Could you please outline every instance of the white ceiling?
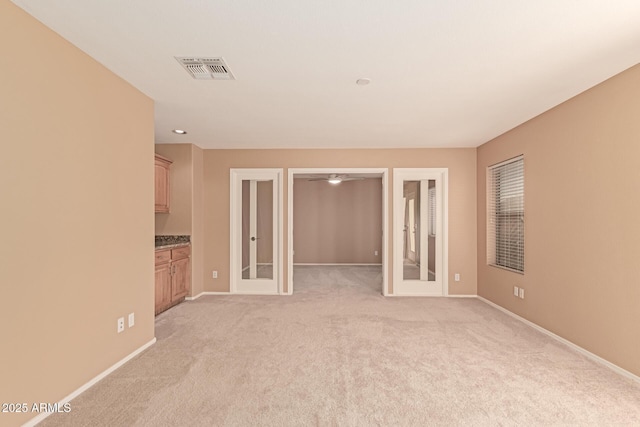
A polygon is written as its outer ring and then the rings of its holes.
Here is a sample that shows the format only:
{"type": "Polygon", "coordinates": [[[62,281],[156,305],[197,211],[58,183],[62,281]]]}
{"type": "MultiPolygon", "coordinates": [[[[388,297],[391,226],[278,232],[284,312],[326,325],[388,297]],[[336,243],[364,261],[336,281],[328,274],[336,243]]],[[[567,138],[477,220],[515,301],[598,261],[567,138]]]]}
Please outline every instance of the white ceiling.
{"type": "Polygon", "coordinates": [[[475,147],[606,79],[640,62],[640,0],[438,0],[335,0],[313,1],[291,0],[250,1],[228,0],[13,0],[18,5],[156,101],[155,138],[158,143],[189,142],[204,148],[373,147],[475,147]],[[223,57],[236,77],[236,81],[198,81],[191,78],[173,56],[223,57]],[[367,87],[354,84],[361,76],[373,80],[367,87]],[[181,137],[169,132],[176,127],[189,131],[181,137]]]}

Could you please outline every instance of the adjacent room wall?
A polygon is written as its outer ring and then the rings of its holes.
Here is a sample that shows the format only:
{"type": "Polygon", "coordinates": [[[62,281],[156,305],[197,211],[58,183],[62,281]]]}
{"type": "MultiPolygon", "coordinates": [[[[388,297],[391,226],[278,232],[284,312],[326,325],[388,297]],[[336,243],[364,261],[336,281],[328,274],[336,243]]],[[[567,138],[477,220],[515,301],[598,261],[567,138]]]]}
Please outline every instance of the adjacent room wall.
{"type": "MultiPolygon", "coordinates": [[[[204,150],[204,186],[205,246],[205,291],[229,292],[229,235],[230,211],[229,206],[230,168],[284,168],[286,182],[287,168],[389,168],[389,201],[388,225],[390,232],[389,241],[392,242],[392,222],[391,208],[392,168],[397,167],[419,168],[424,167],[449,167],[449,293],[454,294],[476,295],[476,237],[477,233],[476,210],[476,148],[463,149],[372,149],[316,150],[312,149],[266,150],[204,150]],[[454,282],[453,276],[456,272],[461,274],[461,282],[454,282]],[[211,279],[211,270],[219,271],[218,279],[211,279]]],[[[285,290],[288,283],[286,275],[287,241],[283,232],[284,259],[283,264],[285,290]]],[[[388,256],[389,281],[392,286],[391,252],[392,247],[390,242],[388,256]]],[[[284,207],[288,204],[287,186],[285,182],[284,189],[284,207]]],[[[284,229],[287,230],[287,220],[285,212],[284,229]]]]}
{"type": "Polygon", "coordinates": [[[309,181],[305,179],[295,179],[294,184],[294,263],[341,264],[380,264],[382,260],[382,183],[380,177],[361,180],[345,181],[335,186],[325,181],[309,181]]]}
{"type": "Polygon", "coordinates": [[[484,145],[478,148],[478,294],[635,374],[640,376],[640,278],[640,168],[640,66],[635,66],[484,145]],[[486,265],[486,167],[524,153],[525,171],[525,274],[521,275],[486,265]],[[525,300],[513,297],[513,285],[525,288],[525,300]]]}
{"type": "MultiPolygon", "coordinates": [[[[0,5],[0,116],[2,147],[0,162],[2,244],[0,248],[2,283],[0,390],[0,402],[56,403],[154,338],[153,201],[154,172],[153,167],[153,102],[141,93],[10,2],[4,0],[0,5]],[[135,326],[117,334],[117,319],[134,312],[135,326]],[[24,66],[35,62],[45,66],[24,66]]],[[[1,413],[0,424],[19,425],[38,414],[13,414],[1,413]]]]}

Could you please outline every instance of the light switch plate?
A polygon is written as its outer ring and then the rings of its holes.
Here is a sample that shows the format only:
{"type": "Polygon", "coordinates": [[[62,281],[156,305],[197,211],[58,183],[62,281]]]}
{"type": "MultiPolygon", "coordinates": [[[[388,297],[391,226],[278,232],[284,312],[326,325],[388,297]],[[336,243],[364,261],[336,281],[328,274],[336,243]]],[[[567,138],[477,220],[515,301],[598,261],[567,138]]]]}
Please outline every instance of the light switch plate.
{"type": "Polygon", "coordinates": [[[514,286],[514,291],[513,289],[514,296],[518,297],[519,295],[519,288],[516,286],[514,286]]]}

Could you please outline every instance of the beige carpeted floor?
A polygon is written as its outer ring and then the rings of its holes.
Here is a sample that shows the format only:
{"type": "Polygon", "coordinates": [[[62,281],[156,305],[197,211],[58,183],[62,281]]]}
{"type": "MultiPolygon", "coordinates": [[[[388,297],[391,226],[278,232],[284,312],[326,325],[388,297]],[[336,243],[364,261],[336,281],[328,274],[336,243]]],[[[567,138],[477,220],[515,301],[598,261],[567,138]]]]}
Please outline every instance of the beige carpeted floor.
{"type": "Polygon", "coordinates": [[[296,267],[294,296],[208,296],[173,308],[157,318],[157,344],[72,401],[72,413],[51,415],[41,425],[88,426],[287,426],[326,425],[364,426],[375,425],[640,425],[640,385],[597,364],[557,342],[476,299],[446,298],[386,298],[380,295],[381,279],[380,267],[296,267]]]}

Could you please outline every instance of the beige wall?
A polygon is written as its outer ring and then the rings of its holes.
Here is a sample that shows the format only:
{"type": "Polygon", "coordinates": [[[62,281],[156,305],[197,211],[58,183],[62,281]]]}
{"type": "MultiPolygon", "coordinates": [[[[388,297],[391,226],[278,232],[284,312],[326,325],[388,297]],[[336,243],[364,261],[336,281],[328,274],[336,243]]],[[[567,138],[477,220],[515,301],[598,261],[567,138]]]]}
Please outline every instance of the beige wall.
{"type": "Polygon", "coordinates": [[[353,263],[380,264],[382,260],[382,183],[380,178],[346,181],[334,186],[324,181],[310,181],[303,179],[294,179],[294,263],[353,263]]]}
{"type": "MultiPolygon", "coordinates": [[[[287,168],[320,168],[331,167],[340,168],[449,167],[449,289],[451,294],[463,294],[476,295],[476,237],[477,233],[476,212],[476,149],[411,149],[313,150],[309,149],[275,150],[204,150],[204,173],[205,257],[204,291],[229,291],[229,190],[230,168],[285,168],[285,178],[287,168]],[[461,282],[453,282],[454,273],[461,273],[461,282]],[[211,279],[211,270],[219,271],[218,279],[211,279]]],[[[389,201],[388,228],[392,228],[391,203],[392,176],[389,176],[389,201]]],[[[286,238],[283,243],[284,249],[284,267],[288,251],[286,238]]],[[[285,182],[284,207],[288,203],[287,187],[285,182]]],[[[388,262],[391,267],[391,244],[389,244],[388,262]]],[[[389,282],[392,283],[392,269],[389,267],[389,282]]],[[[287,286],[286,268],[284,268],[285,290],[287,286]]],[[[287,230],[287,219],[285,214],[284,226],[287,230]]]]}
{"type": "MultiPolygon", "coordinates": [[[[0,122],[2,149],[0,161],[2,243],[0,250],[2,281],[0,392],[0,402],[56,402],[154,338],[153,203],[153,104],[151,100],[8,1],[0,4],[0,122]],[[117,318],[135,311],[136,325],[120,334],[116,332],[117,318]],[[24,66],[35,62],[44,66],[24,66]]],[[[36,414],[0,414],[0,423],[7,425],[21,424],[36,414]]]]}
{"type": "Polygon", "coordinates": [[[608,360],[640,376],[640,278],[640,171],[640,65],[601,84],[478,148],[478,294],[608,360]],[[525,155],[525,275],[517,274],[486,265],[486,200],[485,183],[487,166],[520,154],[525,155]],[[513,285],[524,287],[526,299],[522,300],[512,296],[513,285]]]}
{"type": "Polygon", "coordinates": [[[190,296],[199,295],[203,290],[203,267],[204,253],[203,228],[204,224],[203,201],[203,150],[195,145],[188,143],[184,144],[155,144],[155,152],[173,161],[170,169],[171,201],[169,213],[155,213],[155,235],[191,235],[191,255],[192,279],[190,296]]]}

